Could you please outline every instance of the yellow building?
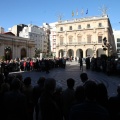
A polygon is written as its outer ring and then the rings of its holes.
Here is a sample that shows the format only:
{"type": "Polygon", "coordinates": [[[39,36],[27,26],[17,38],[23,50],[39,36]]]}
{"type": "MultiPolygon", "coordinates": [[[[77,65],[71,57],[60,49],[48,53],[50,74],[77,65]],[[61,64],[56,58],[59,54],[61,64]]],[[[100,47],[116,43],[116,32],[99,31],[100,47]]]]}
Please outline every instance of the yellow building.
{"type": "Polygon", "coordinates": [[[100,54],[105,54],[108,56],[110,56],[116,53],[116,51],[114,39],[113,33],[110,21],[107,15],[103,15],[105,16],[89,17],[83,18],[71,20],[61,21],[56,24],[56,57],[71,57],[71,55],[74,59],[75,57],[80,58],[78,57],[86,58],[87,56],[94,57],[99,57],[102,55],[100,54]],[[103,39],[105,36],[107,40],[106,45],[106,47],[103,43],[103,39]],[[106,49],[108,50],[103,50],[104,47],[108,48],[106,49]]]}

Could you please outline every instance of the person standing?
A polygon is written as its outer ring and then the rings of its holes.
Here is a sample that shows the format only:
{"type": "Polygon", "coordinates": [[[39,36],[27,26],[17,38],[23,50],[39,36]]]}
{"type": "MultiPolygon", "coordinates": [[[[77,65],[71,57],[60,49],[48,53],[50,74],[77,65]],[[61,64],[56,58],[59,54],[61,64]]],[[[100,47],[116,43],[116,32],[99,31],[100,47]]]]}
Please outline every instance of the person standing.
{"type": "Polygon", "coordinates": [[[86,69],[90,69],[90,57],[87,57],[86,60],[86,69]]]}
{"type": "Polygon", "coordinates": [[[82,58],[79,58],[80,68],[80,70],[84,71],[83,70],[83,62],[82,58]]]}
{"type": "Polygon", "coordinates": [[[63,116],[65,120],[69,120],[69,113],[73,103],[75,99],[75,89],[74,91],[75,80],[72,78],[68,78],[67,81],[67,88],[63,91],[62,96],[62,105],[63,103],[62,108],[63,112],[63,116]]]}
{"type": "Polygon", "coordinates": [[[81,104],[77,104],[72,107],[69,114],[69,120],[109,120],[109,113],[107,109],[100,105],[96,102],[97,90],[97,83],[96,85],[95,81],[89,80],[90,81],[86,81],[86,83],[84,85],[85,100],[81,104]]]}
{"type": "Polygon", "coordinates": [[[90,80],[88,78],[88,77],[87,73],[84,72],[80,74],[80,78],[83,84],[84,85],[86,81],[90,80]]]}
{"type": "Polygon", "coordinates": [[[42,120],[61,120],[62,118],[61,113],[59,107],[54,99],[54,96],[53,95],[55,91],[56,85],[56,80],[53,78],[47,78],[44,83],[44,91],[41,96],[39,102],[40,109],[41,113],[41,116],[42,120]]]}

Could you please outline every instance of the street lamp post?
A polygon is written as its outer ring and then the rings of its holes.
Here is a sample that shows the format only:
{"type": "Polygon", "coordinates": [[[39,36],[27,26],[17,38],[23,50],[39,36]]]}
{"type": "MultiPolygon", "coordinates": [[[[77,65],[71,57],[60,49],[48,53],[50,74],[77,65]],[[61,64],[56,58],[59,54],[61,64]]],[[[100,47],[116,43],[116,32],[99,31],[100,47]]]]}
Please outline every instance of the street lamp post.
{"type": "Polygon", "coordinates": [[[102,45],[104,53],[106,52],[107,48],[107,40],[105,36],[103,39],[103,45],[102,45]]]}
{"type": "Polygon", "coordinates": [[[37,48],[35,48],[35,58],[37,55],[37,48]]]}
{"type": "Polygon", "coordinates": [[[102,46],[104,51],[108,50],[108,56],[111,56],[112,49],[112,45],[108,42],[107,41],[106,37],[104,37],[103,40],[103,45],[102,46]]]}

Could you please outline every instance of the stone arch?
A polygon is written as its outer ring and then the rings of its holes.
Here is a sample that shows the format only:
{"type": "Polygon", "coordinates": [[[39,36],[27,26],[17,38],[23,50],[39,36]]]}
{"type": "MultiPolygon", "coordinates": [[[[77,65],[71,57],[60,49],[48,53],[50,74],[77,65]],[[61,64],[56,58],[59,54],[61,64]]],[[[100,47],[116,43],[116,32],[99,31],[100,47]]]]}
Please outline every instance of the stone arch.
{"type": "Polygon", "coordinates": [[[5,46],[4,52],[5,60],[11,60],[12,58],[12,52],[11,47],[7,46],[6,48],[5,46]]]}
{"type": "Polygon", "coordinates": [[[74,53],[73,49],[69,49],[67,52],[67,54],[68,58],[75,57],[74,54],[74,53]]]}
{"type": "Polygon", "coordinates": [[[79,58],[83,58],[83,50],[81,49],[77,49],[76,52],[76,57],[79,58]]]}
{"type": "Polygon", "coordinates": [[[27,58],[27,53],[25,48],[22,48],[21,51],[21,59],[25,58],[26,56],[27,58]]]}
{"type": "Polygon", "coordinates": [[[62,49],[60,49],[58,53],[58,55],[60,58],[64,57],[64,50],[62,49]]]}
{"type": "Polygon", "coordinates": [[[96,54],[97,52],[96,57],[99,57],[103,54],[105,54],[102,48],[98,48],[96,52],[96,54]]]}
{"type": "Polygon", "coordinates": [[[92,49],[88,48],[86,51],[86,57],[89,57],[87,56],[92,57],[94,56],[94,51],[92,49]]]}

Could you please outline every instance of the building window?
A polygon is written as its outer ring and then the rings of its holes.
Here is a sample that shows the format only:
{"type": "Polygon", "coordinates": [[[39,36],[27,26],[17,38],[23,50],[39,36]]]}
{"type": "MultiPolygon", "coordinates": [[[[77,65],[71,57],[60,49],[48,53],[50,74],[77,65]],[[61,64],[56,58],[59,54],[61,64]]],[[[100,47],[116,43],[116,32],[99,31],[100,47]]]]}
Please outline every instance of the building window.
{"type": "Polygon", "coordinates": [[[91,35],[88,35],[87,38],[87,43],[91,43],[91,35]]]}
{"type": "Polygon", "coordinates": [[[117,49],[117,53],[120,53],[120,49],[117,49]]]}
{"type": "Polygon", "coordinates": [[[102,43],[102,36],[98,36],[98,43],[102,43]]]}
{"type": "Polygon", "coordinates": [[[102,27],[102,23],[100,23],[99,22],[98,27],[102,27]]]}
{"type": "Polygon", "coordinates": [[[63,45],[63,37],[60,37],[60,45],[63,45]]]}
{"type": "Polygon", "coordinates": [[[78,25],[78,29],[81,29],[81,25],[78,25]]]}
{"type": "Polygon", "coordinates": [[[53,42],[56,42],[56,39],[53,39],[53,42]]]}
{"type": "Polygon", "coordinates": [[[117,47],[120,47],[120,43],[117,43],[117,47]]]}
{"type": "Polygon", "coordinates": [[[78,45],[79,44],[80,44],[82,40],[82,36],[77,36],[78,45]]]}
{"type": "Polygon", "coordinates": [[[87,24],[87,28],[90,28],[90,24],[87,24]]]}
{"type": "Polygon", "coordinates": [[[70,25],[69,30],[72,30],[72,26],[71,27],[70,25]]]}
{"type": "Polygon", "coordinates": [[[117,38],[117,42],[120,42],[120,38],[117,38]]]}
{"type": "Polygon", "coordinates": [[[60,31],[63,31],[63,27],[60,27],[60,31]]]}
{"type": "Polygon", "coordinates": [[[73,36],[69,37],[69,44],[72,44],[72,41],[73,37],[71,37],[73,36]]]}

